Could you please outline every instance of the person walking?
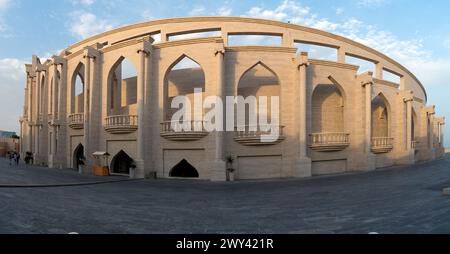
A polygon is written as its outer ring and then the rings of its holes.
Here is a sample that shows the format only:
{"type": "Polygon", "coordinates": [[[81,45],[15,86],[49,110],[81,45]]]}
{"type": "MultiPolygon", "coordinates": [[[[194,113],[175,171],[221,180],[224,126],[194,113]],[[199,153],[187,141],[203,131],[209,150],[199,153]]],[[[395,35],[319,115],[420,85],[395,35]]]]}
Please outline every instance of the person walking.
{"type": "Polygon", "coordinates": [[[20,154],[17,154],[16,157],[16,166],[20,165],[19,164],[20,158],[20,154]]]}
{"type": "Polygon", "coordinates": [[[10,152],[7,153],[7,154],[9,161],[9,165],[12,166],[13,154],[10,152]]]}

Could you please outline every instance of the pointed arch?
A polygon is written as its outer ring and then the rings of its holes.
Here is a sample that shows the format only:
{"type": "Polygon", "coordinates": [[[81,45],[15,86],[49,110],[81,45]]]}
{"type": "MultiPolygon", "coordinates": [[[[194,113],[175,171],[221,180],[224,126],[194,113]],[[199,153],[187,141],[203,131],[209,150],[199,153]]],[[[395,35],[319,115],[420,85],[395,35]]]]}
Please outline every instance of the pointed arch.
{"type": "Polygon", "coordinates": [[[71,113],[83,113],[84,111],[84,85],[85,67],[83,63],[79,62],[73,73],[72,73],[70,90],[71,92],[70,104],[71,106],[71,113]]]}
{"type": "Polygon", "coordinates": [[[267,65],[263,62],[262,61],[258,61],[245,70],[241,75],[238,82],[238,87],[244,77],[250,72],[255,69],[255,67],[259,66],[263,67],[263,68],[271,73],[276,79],[279,85],[280,80],[279,77],[275,71],[273,70],[267,65]]]}
{"type": "Polygon", "coordinates": [[[39,109],[39,114],[43,114],[44,110],[45,96],[45,82],[46,78],[45,74],[42,74],[40,84],[40,88],[39,109]]]}
{"type": "Polygon", "coordinates": [[[130,168],[134,166],[134,160],[123,150],[121,150],[112,158],[110,168],[112,174],[127,175],[131,174],[130,173],[130,168]]]}
{"type": "Polygon", "coordinates": [[[84,155],[84,147],[80,142],[77,147],[74,149],[72,158],[73,160],[72,164],[73,168],[78,170],[81,165],[83,165],[84,155]]]}
{"type": "MultiPolygon", "coordinates": [[[[238,96],[242,96],[246,99],[253,96],[256,100],[256,106],[254,103],[248,104],[248,110],[245,110],[245,125],[252,125],[256,122],[259,123],[261,118],[266,119],[267,123],[271,123],[273,119],[278,118],[278,122],[281,118],[280,115],[272,116],[272,106],[275,106],[272,101],[272,96],[279,97],[281,96],[280,80],[277,74],[267,65],[261,61],[258,61],[243,72],[238,82],[236,91],[238,96]],[[261,97],[265,97],[267,100],[267,105],[266,112],[260,112],[258,107],[261,97]],[[258,109],[254,108],[255,105],[258,109]]],[[[278,108],[279,110],[281,100],[278,98],[278,108]]],[[[238,116],[236,114],[236,122],[238,116]]]]}
{"type": "Polygon", "coordinates": [[[329,84],[319,84],[313,89],[311,101],[312,101],[312,133],[341,133],[345,132],[345,124],[344,120],[345,106],[345,101],[344,96],[342,93],[342,87],[336,82],[329,84]]]}
{"type": "Polygon", "coordinates": [[[385,95],[381,91],[378,95],[373,98],[371,103],[372,113],[372,118],[371,120],[372,124],[371,129],[372,127],[372,138],[391,137],[391,110],[389,102],[385,95]]]}
{"type": "Polygon", "coordinates": [[[169,175],[170,177],[174,177],[193,178],[198,178],[199,176],[199,174],[196,168],[189,163],[186,159],[183,159],[171,169],[169,175]]]}
{"type": "MultiPolygon", "coordinates": [[[[195,94],[195,89],[201,89],[204,96],[206,83],[205,73],[201,65],[195,60],[186,54],[182,54],[169,66],[165,73],[164,80],[164,104],[163,111],[164,119],[167,121],[171,120],[172,116],[178,109],[171,109],[171,101],[177,96],[187,96],[192,102],[195,94]]],[[[194,112],[193,108],[191,114],[200,113],[198,112],[194,112]]],[[[205,112],[201,112],[202,115],[205,112]]]]}
{"type": "Polygon", "coordinates": [[[107,85],[107,115],[112,115],[127,114],[130,112],[125,112],[129,106],[137,103],[137,68],[135,63],[129,59],[121,55],[113,64],[108,72],[107,85]]]}

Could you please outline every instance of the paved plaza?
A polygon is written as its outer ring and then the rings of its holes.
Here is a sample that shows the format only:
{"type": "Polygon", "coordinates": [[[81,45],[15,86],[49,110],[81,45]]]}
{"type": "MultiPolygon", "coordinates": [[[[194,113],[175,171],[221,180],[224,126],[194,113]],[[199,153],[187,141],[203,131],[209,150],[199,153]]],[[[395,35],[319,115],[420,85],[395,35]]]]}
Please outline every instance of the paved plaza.
{"type": "Polygon", "coordinates": [[[108,177],[82,176],[73,171],[21,166],[10,167],[7,160],[0,159],[0,184],[10,186],[0,188],[0,233],[66,233],[70,232],[87,233],[363,233],[376,232],[383,233],[450,233],[450,197],[442,195],[442,188],[450,186],[450,154],[445,159],[404,167],[395,167],[367,173],[348,174],[307,179],[288,179],[265,181],[214,182],[197,180],[131,180],[120,177],[108,177]],[[71,186],[43,187],[63,183],[71,186]],[[36,187],[22,187],[32,184],[36,187]],[[78,186],[74,183],[88,184],[78,186]]]}

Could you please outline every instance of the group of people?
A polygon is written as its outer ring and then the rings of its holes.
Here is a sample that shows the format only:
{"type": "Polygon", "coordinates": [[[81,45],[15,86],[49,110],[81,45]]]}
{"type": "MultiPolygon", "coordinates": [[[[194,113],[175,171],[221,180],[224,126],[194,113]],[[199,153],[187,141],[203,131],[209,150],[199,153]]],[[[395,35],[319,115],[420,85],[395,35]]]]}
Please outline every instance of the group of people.
{"type": "Polygon", "coordinates": [[[9,152],[8,151],[7,156],[9,159],[9,165],[12,166],[13,164],[17,166],[19,165],[20,158],[20,154],[16,152],[9,152]]]}

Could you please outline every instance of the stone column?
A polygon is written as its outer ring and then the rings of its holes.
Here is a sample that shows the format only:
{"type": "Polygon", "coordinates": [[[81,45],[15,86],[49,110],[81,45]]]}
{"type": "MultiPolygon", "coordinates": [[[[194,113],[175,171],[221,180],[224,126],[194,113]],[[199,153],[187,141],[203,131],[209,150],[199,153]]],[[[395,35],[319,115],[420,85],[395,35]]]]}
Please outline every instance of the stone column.
{"type": "Polygon", "coordinates": [[[440,146],[443,147],[444,147],[444,132],[445,122],[441,122],[440,125],[440,134],[439,132],[440,138],[440,146]]]}
{"type": "Polygon", "coordinates": [[[429,116],[430,122],[429,134],[429,138],[428,143],[429,141],[429,146],[432,150],[434,147],[434,112],[430,112],[429,116]]]}
{"type": "MultiPolygon", "coordinates": [[[[225,181],[227,177],[226,168],[226,164],[224,160],[224,148],[223,150],[224,142],[224,135],[223,131],[216,130],[214,133],[214,137],[215,141],[214,146],[215,151],[213,164],[211,170],[211,181],[225,181]]],[[[216,61],[216,96],[224,102],[224,58],[225,50],[222,43],[217,49],[216,47],[214,54],[216,61]]]]}
{"type": "Polygon", "coordinates": [[[411,98],[405,98],[404,101],[406,104],[406,149],[407,151],[411,151],[412,149],[412,108],[412,103],[413,99],[411,98]]]}
{"type": "Polygon", "coordinates": [[[296,164],[296,172],[292,175],[295,177],[311,177],[311,158],[308,157],[307,152],[308,149],[307,128],[307,66],[309,65],[308,54],[307,52],[301,52],[295,60],[295,65],[296,69],[294,86],[298,86],[298,129],[297,133],[298,137],[298,152],[296,164]]]}
{"type": "Polygon", "coordinates": [[[342,47],[339,47],[337,51],[338,57],[338,63],[346,63],[346,49],[342,47]]]}
{"type": "MultiPolygon", "coordinates": [[[[89,122],[90,116],[90,95],[91,73],[91,60],[93,57],[89,55],[89,54],[86,49],[85,51],[84,60],[85,69],[84,84],[84,134],[83,138],[84,150],[84,156],[86,160],[89,158],[89,152],[88,154],[89,148],[89,140],[90,120],[89,122]]],[[[84,173],[81,169],[79,173],[84,173]]]]}
{"type": "Polygon", "coordinates": [[[382,80],[383,78],[383,65],[381,63],[377,63],[376,66],[376,70],[375,77],[378,79],[382,80]]]}
{"type": "Polygon", "coordinates": [[[54,62],[53,63],[53,81],[51,85],[51,111],[52,115],[51,124],[51,144],[49,160],[49,166],[50,168],[54,168],[56,167],[55,162],[57,150],[57,126],[56,121],[57,123],[56,101],[56,92],[58,85],[58,64],[54,62]]]}
{"type": "Polygon", "coordinates": [[[28,139],[27,144],[28,142],[28,147],[27,152],[34,152],[32,151],[33,139],[32,135],[33,123],[32,125],[33,118],[32,103],[33,77],[29,76],[28,81],[28,139]]]}
{"type": "Polygon", "coordinates": [[[372,102],[372,87],[373,83],[371,82],[366,82],[362,84],[365,89],[365,152],[368,154],[372,153],[371,152],[371,130],[372,118],[371,120],[372,112],[371,104],[372,102]]]}
{"type": "Polygon", "coordinates": [[[39,127],[41,123],[40,122],[39,113],[40,115],[40,73],[38,70],[36,73],[36,87],[35,92],[36,90],[36,94],[35,99],[36,97],[35,105],[36,117],[35,134],[34,139],[35,137],[34,144],[34,149],[35,147],[34,154],[34,161],[36,162],[39,155],[39,127]]]}
{"type": "Polygon", "coordinates": [[[144,158],[145,148],[145,130],[144,121],[145,93],[146,81],[148,76],[146,74],[150,69],[146,63],[149,58],[150,60],[151,52],[151,42],[144,40],[142,49],[138,49],[137,53],[138,53],[140,58],[139,77],[138,76],[139,83],[137,89],[137,110],[138,114],[137,147],[137,157],[135,161],[136,163],[136,170],[135,174],[129,175],[134,178],[145,178],[145,162],[144,158]]]}

